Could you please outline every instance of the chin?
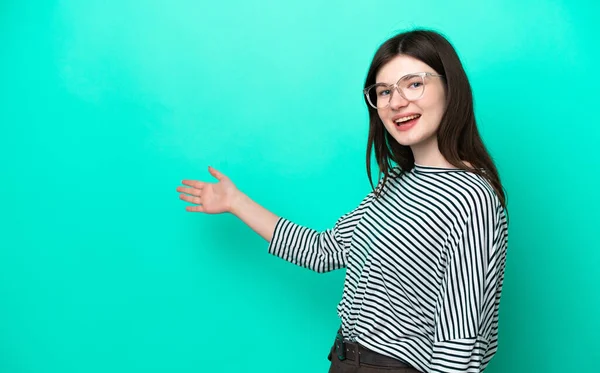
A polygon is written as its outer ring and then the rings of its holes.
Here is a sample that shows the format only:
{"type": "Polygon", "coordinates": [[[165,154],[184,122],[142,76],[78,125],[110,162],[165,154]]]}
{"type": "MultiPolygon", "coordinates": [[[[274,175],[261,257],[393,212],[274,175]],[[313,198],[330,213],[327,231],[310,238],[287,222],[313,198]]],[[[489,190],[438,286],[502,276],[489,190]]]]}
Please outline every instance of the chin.
{"type": "Polygon", "coordinates": [[[421,141],[416,141],[413,139],[407,138],[403,136],[400,136],[396,135],[398,136],[392,136],[397,143],[403,146],[412,146],[417,144],[421,141]]]}

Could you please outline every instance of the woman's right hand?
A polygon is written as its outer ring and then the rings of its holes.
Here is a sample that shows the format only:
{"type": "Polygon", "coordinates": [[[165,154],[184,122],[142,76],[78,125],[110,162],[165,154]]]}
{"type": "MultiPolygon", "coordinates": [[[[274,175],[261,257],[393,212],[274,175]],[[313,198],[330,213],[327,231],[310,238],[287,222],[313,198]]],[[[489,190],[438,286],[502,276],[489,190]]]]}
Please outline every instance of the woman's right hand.
{"type": "Polygon", "coordinates": [[[229,178],[213,168],[209,167],[209,173],[219,181],[215,183],[210,183],[192,180],[183,180],[181,183],[189,187],[177,187],[177,191],[181,193],[180,198],[185,201],[195,204],[195,206],[187,206],[186,210],[192,212],[201,212],[209,214],[214,214],[228,212],[236,216],[266,240],[271,241],[279,217],[274,214],[252,200],[236,188],[229,178]]]}
{"type": "Polygon", "coordinates": [[[231,212],[234,201],[239,197],[240,192],[229,178],[212,167],[208,167],[209,173],[218,180],[216,183],[211,183],[193,180],[183,180],[181,183],[189,187],[177,187],[177,191],[181,193],[179,198],[185,201],[193,204],[196,206],[187,206],[186,210],[192,212],[201,212],[209,214],[215,214],[227,212],[231,212]]]}

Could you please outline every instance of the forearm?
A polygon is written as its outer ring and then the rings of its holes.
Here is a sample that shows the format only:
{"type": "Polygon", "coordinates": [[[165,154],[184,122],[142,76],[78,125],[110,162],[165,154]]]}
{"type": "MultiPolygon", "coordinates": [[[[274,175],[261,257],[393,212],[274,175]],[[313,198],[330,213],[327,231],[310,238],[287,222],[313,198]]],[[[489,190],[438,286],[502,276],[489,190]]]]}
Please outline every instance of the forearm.
{"type": "Polygon", "coordinates": [[[275,227],[279,217],[257,203],[244,194],[240,192],[239,193],[232,202],[232,204],[230,212],[237,217],[267,241],[269,242],[272,240],[275,227]]]}
{"type": "Polygon", "coordinates": [[[322,273],[345,267],[346,263],[346,253],[341,238],[337,235],[335,230],[328,230],[320,232],[301,226],[279,217],[252,200],[244,194],[238,191],[232,200],[229,212],[236,216],[257,233],[269,242],[269,253],[300,266],[322,273]]]}
{"type": "Polygon", "coordinates": [[[278,219],[273,237],[269,245],[269,253],[270,253],[292,263],[312,270],[321,273],[332,271],[346,266],[346,253],[340,237],[336,235],[335,229],[330,229],[320,232],[294,223],[286,219],[278,219]]]}

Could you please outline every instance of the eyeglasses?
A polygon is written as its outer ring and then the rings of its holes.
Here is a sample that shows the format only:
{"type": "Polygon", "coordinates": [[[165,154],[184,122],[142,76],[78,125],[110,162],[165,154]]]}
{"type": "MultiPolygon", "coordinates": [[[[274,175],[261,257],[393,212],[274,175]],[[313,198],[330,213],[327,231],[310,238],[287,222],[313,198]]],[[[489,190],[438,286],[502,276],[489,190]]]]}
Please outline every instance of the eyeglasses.
{"type": "Polygon", "coordinates": [[[400,78],[397,83],[390,85],[382,83],[378,83],[365,88],[363,91],[370,106],[376,109],[382,109],[388,107],[390,104],[394,91],[398,91],[398,93],[408,101],[414,101],[419,99],[423,96],[425,88],[425,77],[428,76],[443,78],[445,76],[427,72],[421,72],[408,74],[400,78]]]}

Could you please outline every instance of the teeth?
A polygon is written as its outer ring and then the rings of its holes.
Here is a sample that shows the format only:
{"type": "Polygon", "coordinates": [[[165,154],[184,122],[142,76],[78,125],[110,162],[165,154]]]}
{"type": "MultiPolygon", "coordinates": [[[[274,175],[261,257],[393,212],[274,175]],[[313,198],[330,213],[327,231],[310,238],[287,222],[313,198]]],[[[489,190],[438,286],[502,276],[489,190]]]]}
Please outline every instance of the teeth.
{"type": "Polygon", "coordinates": [[[402,123],[420,117],[420,115],[415,115],[411,116],[400,118],[395,121],[395,123],[402,123]]]}

